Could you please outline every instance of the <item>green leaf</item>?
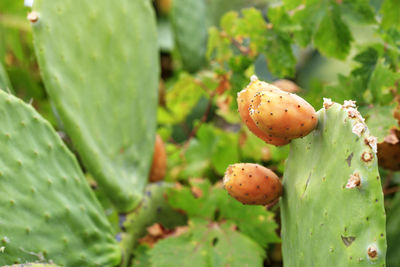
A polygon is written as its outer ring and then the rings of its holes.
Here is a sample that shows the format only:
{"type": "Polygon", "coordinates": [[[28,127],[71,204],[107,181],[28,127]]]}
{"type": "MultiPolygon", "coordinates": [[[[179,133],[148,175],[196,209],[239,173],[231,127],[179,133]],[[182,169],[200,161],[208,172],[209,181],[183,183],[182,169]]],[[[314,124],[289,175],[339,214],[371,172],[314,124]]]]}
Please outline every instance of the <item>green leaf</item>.
{"type": "Polygon", "coordinates": [[[383,141],[386,136],[390,133],[390,129],[398,125],[397,121],[393,115],[396,105],[392,104],[393,105],[388,105],[382,106],[378,105],[370,106],[366,106],[359,109],[365,119],[369,129],[373,136],[377,137],[379,143],[383,141]]]}
{"type": "Polygon", "coordinates": [[[349,19],[357,21],[361,23],[374,23],[376,22],[375,17],[375,13],[368,1],[364,0],[344,0],[340,5],[341,10],[342,14],[348,17],[349,17],[349,19]]]}
{"type": "Polygon", "coordinates": [[[186,187],[178,188],[180,189],[172,188],[168,193],[168,201],[171,206],[175,209],[181,210],[185,212],[189,218],[195,218],[212,219],[217,208],[217,200],[216,195],[212,194],[210,182],[206,180],[196,180],[192,179],[190,182],[191,186],[201,191],[201,196],[195,196],[192,192],[190,188],[186,187]]]}
{"type": "Polygon", "coordinates": [[[197,83],[194,77],[186,73],[182,73],[179,77],[178,81],[174,85],[171,89],[167,91],[166,96],[166,107],[159,107],[158,112],[158,122],[162,124],[174,124],[182,122],[190,113],[194,107],[198,102],[202,96],[206,96],[204,89],[197,83]]]}
{"type": "Polygon", "coordinates": [[[326,56],[341,59],[345,59],[350,51],[350,44],[353,38],[351,33],[347,25],[342,20],[340,12],[338,8],[331,8],[333,9],[328,9],[318,27],[314,36],[314,45],[318,48],[320,52],[326,56]]]}
{"type": "Polygon", "coordinates": [[[135,249],[134,254],[134,258],[131,267],[147,267],[151,266],[150,257],[150,247],[149,247],[146,245],[140,245],[136,248],[135,249]]]}
{"type": "Polygon", "coordinates": [[[159,266],[168,267],[183,266],[202,267],[207,266],[211,267],[228,266],[235,267],[250,266],[254,267],[263,266],[263,260],[265,253],[261,247],[256,243],[246,236],[234,230],[234,226],[230,222],[219,224],[201,220],[191,220],[188,231],[177,237],[172,237],[159,241],[150,252],[152,266],[159,266]]]}
{"type": "Polygon", "coordinates": [[[270,30],[267,34],[267,42],[265,50],[265,55],[267,59],[268,63],[268,67],[271,72],[275,75],[279,77],[293,77],[295,70],[296,59],[293,54],[291,46],[291,40],[289,36],[285,33],[270,30]]]}
{"type": "Polygon", "coordinates": [[[220,211],[220,215],[219,219],[231,221],[237,225],[240,231],[258,243],[261,247],[266,248],[268,244],[280,242],[280,239],[275,231],[278,226],[274,220],[274,213],[268,211],[262,206],[248,206],[242,204],[227,194],[227,192],[223,189],[217,187],[213,189],[213,194],[218,195],[218,210],[220,211]]]}
{"type": "Polygon", "coordinates": [[[356,55],[353,59],[357,62],[361,63],[361,66],[355,69],[351,72],[352,75],[357,76],[361,76],[365,83],[366,85],[369,80],[376,66],[378,59],[379,55],[377,50],[371,47],[368,47],[367,49],[363,51],[356,55]]]}
{"type": "Polygon", "coordinates": [[[383,59],[379,60],[372,74],[369,82],[368,87],[372,95],[374,103],[378,103],[385,104],[390,102],[393,98],[390,89],[395,87],[395,83],[400,79],[400,74],[392,71],[389,66],[385,65],[383,59]]]}
{"type": "Polygon", "coordinates": [[[221,131],[218,136],[211,159],[211,162],[218,174],[223,175],[227,167],[231,164],[233,164],[239,161],[238,137],[238,133],[230,133],[221,131]]]}
{"type": "Polygon", "coordinates": [[[398,29],[400,29],[400,1],[396,0],[385,0],[382,5],[381,8],[380,13],[383,15],[381,24],[383,28],[388,29],[392,27],[394,27],[398,29]]]}

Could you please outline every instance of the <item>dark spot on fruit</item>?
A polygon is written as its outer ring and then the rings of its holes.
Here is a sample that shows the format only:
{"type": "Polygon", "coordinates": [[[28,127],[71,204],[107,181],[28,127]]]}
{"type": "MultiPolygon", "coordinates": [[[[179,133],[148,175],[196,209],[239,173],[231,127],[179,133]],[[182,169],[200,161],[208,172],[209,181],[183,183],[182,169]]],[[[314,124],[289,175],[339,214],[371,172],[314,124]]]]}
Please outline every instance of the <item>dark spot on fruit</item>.
{"type": "Polygon", "coordinates": [[[301,123],[301,127],[305,126],[304,125],[304,123],[301,123]]]}
{"type": "Polygon", "coordinates": [[[257,185],[257,189],[260,189],[260,187],[261,186],[257,185]]]}
{"type": "Polygon", "coordinates": [[[240,169],[243,171],[244,171],[244,168],[240,169]]]}
{"type": "Polygon", "coordinates": [[[282,96],[279,97],[282,99],[282,96]]]}
{"type": "Polygon", "coordinates": [[[384,234],[382,233],[379,235],[382,237],[384,237],[384,234]]]}
{"type": "Polygon", "coordinates": [[[288,112],[288,109],[285,109],[285,112],[288,112]]]}
{"type": "Polygon", "coordinates": [[[272,127],[270,127],[269,130],[272,130],[272,127]]]}
{"type": "Polygon", "coordinates": [[[266,176],[264,177],[267,179],[270,177],[266,176]]]}
{"type": "Polygon", "coordinates": [[[240,186],[242,186],[241,182],[239,185],[240,186]]]}
{"type": "Polygon", "coordinates": [[[273,115],[272,111],[270,114],[271,115],[273,115]]]}
{"type": "Polygon", "coordinates": [[[252,176],[250,173],[249,175],[250,179],[252,176]]]}
{"type": "Polygon", "coordinates": [[[378,202],[378,199],[375,199],[375,202],[378,202]]]}
{"type": "Polygon", "coordinates": [[[369,217],[366,217],[366,221],[369,221],[369,217]]]}
{"type": "Polygon", "coordinates": [[[249,196],[249,193],[245,193],[246,196],[249,196]]]}
{"type": "Polygon", "coordinates": [[[267,100],[268,103],[270,103],[270,100],[267,100]]]}
{"type": "Polygon", "coordinates": [[[298,108],[300,108],[300,105],[298,105],[298,108]]]}

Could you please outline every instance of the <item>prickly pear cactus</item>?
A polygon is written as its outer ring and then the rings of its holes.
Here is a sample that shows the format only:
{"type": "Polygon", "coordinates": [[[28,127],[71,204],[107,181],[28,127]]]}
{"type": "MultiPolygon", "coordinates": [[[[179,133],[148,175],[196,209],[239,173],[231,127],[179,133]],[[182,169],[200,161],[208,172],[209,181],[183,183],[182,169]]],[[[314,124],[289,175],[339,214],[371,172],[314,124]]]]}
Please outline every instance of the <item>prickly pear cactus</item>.
{"type": "Polygon", "coordinates": [[[383,195],[377,166],[376,147],[376,139],[370,136],[361,116],[356,109],[353,101],[346,101],[343,106],[326,100],[324,104],[325,108],[318,112],[319,121],[316,129],[304,138],[292,140],[290,153],[288,158],[283,180],[284,193],[281,201],[282,239],[283,259],[285,267],[298,266],[385,266],[386,248],[385,215],[383,203],[383,195]]]}
{"type": "Polygon", "coordinates": [[[87,183],[74,156],[70,153],[57,134],[51,127],[34,109],[13,96],[0,91],[0,219],[0,266],[8,264],[31,262],[53,262],[60,265],[69,266],[116,266],[120,261],[120,250],[115,240],[110,226],[100,205],[87,183]]]}
{"type": "Polygon", "coordinates": [[[117,0],[113,1],[101,0],[65,0],[61,1],[47,0],[35,0],[32,11],[37,13],[37,21],[32,23],[35,49],[46,87],[52,101],[55,105],[67,131],[87,168],[120,211],[127,211],[132,209],[139,203],[147,180],[155,137],[156,114],[159,69],[155,19],[149,0],[117,0]]]}
{"type": "Polygon", "coordinates": [[[205,57],[207,40],[207,27],[208,29],[206,14],[206,5],[205,0],[173,0],[172,5],[172,10],[171,19],[176,43],[185,69],[191,72],[195,72],[201,68],[205,61],[205,57]]]}
{"type": "Polygon", "coordinates": [[[147,227],[157,222],[161,224],[165,227],[171,229],[179,225],[184,225],[186,220],[184,215],[181,214],[171,208],[166,200],[166,195],[168,190],[174,186],[172,184],[163,182],[149,184],[146,188],[145,195],[139,207],[133,212],[127,216],[124,226],[126,228],[126,232],[123,237],[122,246],[125,252],[125,259],[122,266],[128,266],[128,261],[125,260],[127,256],[132,250],[138,239],[146,233],[146,227],[147,227]]]}
{"type": "Polygon", "coordinates": [[[10,82],[7,74],[2,63],[0,61],[0,90],[8,91],[12,91],[11,83],[10,82]]]}

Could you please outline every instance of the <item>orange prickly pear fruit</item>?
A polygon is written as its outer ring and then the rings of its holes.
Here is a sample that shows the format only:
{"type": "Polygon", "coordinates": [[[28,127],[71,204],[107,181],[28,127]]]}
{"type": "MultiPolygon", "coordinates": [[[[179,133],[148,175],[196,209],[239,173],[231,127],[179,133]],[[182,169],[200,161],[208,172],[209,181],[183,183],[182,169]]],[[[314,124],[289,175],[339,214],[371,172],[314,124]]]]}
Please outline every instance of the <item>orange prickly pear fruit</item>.
{"type": "Polygon", "coordinates": [[[273,137],[285,139],[292,139],[302,137],[310,133],[316,126],[318,121],[316,112],[312,106],[306,101],[300,97],[294,94],[277,89],[278,90],[267,90],[256,93],[251,100],[250,110],[249,113],[253,121],[259,129],[273,137]]]}
{"type": "Polygon", "coordinates": [[[149,178],[150,182],[155,182],[159,181],[163,179],[166,173],[167,161],[167,157],[165,147],[162,139],[157,133],[155,144],[153,158],[152,166],[151,166],[149,178]]]}
{"type": "Polygon", "coordinates": [[[280,146],[288,144],[290,140],[275,137],[271,136],[267,133],[263,132],[262,130],[258,128],[250,116],[249,111],[250,111],[251,99],[259,92],[267,90],[280,90],[264,82],[259,81],[255,76],[252,76],[251,82],[245,89],[238,93],[237,99],[238,105],[238,109],[240,116],[242,120],[247,126],[251,132],[264,141],[268,143],[273,145],[280,146]]]}
{"type": "Polygon", "coordinates": [[[280,180],[276,174],[269,169],[257,164],[249,163],[237,163],[228,167],[225,173],[223,180],[224,186],[228,193],[237,200],[244,204],[259,205],[265,205],[279,198],[282,193],[282,185],[280,180]]]}

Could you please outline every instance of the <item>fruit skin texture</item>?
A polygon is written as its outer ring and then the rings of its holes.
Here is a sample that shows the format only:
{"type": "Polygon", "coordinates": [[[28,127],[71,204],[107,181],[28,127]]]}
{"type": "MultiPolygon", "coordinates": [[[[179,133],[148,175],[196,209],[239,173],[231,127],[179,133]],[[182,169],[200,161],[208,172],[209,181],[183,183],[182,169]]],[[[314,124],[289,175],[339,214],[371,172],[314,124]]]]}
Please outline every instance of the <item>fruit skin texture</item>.
{"type": "Polygon", "coordinates": [[[242,120],[246,125],[252,133],[267,143],[272,144],[278,146],[282,146],[287,144],[291,141],[271,136],[267,133],[263,132],[262,130],[257,127],[255,123],[250,116],[249,111],[251,103],[252,98],[258,93],[262,91],[272,90],[274,91],[279,89],[269,84],[262,82],[257,79],[253,79],[250,83],[245,89],[238,93],[237,101],[238,103],[238,109],[240,116],[242,120]]]}
{"type": "Polygon", "coordinates": [[[237,163],[228,167],[223,180],[225,188],[232,197],[244,204],[257,205],[265,205],[279,198],[282,194],[282,185],[280,180],[276,174],[269,169],[257,164],[249,163],[237,163]]]}
{"type": "Polygon", "coordinates": [[[250,109],[250,116],[260,130],[266,133],[271,137],[281,138],[286,140],[288,140],[305,136],[315,129],[318,121],[316,113],[314,109],[310,104],[300,97],[296,95],[278,89],[263,91],[256,93],[251,100],[250,109]]]}
{"type": "Polygon", "coordinates": [[[167,157],[164,143],[161,137],[157,134],[155,144],[153,158],[152,166],[151,166],[149,178],[150,182],[157,182],[161,180],[165,177],[167,164],[167,157]]]}

